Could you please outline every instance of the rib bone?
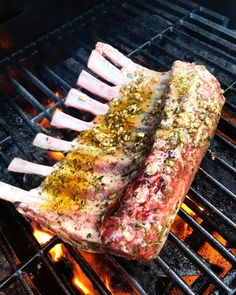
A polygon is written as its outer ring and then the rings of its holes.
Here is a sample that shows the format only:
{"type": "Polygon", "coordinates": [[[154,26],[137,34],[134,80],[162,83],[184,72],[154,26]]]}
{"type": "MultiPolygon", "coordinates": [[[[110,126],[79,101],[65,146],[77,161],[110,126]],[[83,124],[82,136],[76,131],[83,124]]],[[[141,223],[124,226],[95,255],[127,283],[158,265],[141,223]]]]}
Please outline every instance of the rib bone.
{"type": "Polygon", "coordinates": [[[77,85],[89,91],[94,94],[99,96],[107,100],[110,100],[114,98],[119,97],[119,88],[121,87],[115,86],[112,87],[97,79],[90,74],[84,70],[83,69],[77,81],[77,85]]]}
{"type": "Polygon", "coordinates": [[[155,74],[153,75],[162,74],[155,71],[146,68],[140,65],[135,63],[109,44],[101,43],[103,42],[98,42],[96,45],[96,51],[100,53],[102,55],[108,58],[116,65],[122,68],[121,72],[125,74],[123,75],[127,77],[127,73],[134,73],[135,71],[139,71],[144,70],[146,74],[149,73],[151,75],[155,74]]]}
{"type": "Polygon", "coordinates": [[[96,45],[96,51],[97,51],[102,55],[107,57],[116,65],[120,67],[124,68],[129,71],[134,71],[141,67],[133,62],[128,58],[116,49],[114,48],[110,45],[100,42],[99,41],[96,45]]]}
{"type": "Polygon", "coordinates": [[[100,149],[95,147],[81,144],[79,144],[75,141],[71,142],[49,136],[42,133],[38,133],[35,138],[33,142],[33,145],[44,149],[60,151],[65,152],[72,150],[75,148],[79,148],[85,152],[91,153],[95,153],[99,154],[100,153],[100,149]]]}
{"type": "Polygon", "coordinates": [[[120,85],[124,83],[126,79],[125,80],[124,76],[121,71],[103,57],[98,51],[94,50],[93,50],[90,56],[87,64],[88,68],[101,77],[115,85],[120,85]]]}
{"type": "Polygon", "coordinates": [[[42,197],[41,197],[35,193],[27,191],[24,190],[14,186],[7,184],[3,182],[0,182],[1,199],[8,201],[13,203],[18,202],[26,203],[31,205],[32,204],[36,204],[42,202],[42,197]]]}
{"type": "Polygon", "coordinates": [[[8,165],[8,170],[14,172],[24,173],[40,175],[45,176],[49,175],[53,171],[53,167],[48,166],[34,163],[24,160],[20,158],[14,158],[11,162],[9,166],[8,165]]]}
{"type": "Polygon", "coordinates": [[[93,127],[93,123],[91,122],[87,122],[77,119],[58,110],[54,113],[54,114],[52,118],[51,125],[56,127],[59,128],[65,128],[77,131],[82,131],[91,129],[93,127]]]}
{"type": "Polygon", "coordinates": [[[56,138],[46,135],[42,133],[38,133],[35,138],[33,142],[33,145],[44,149],[57,151],[61,151],[66,152],[73,149],[75,147],[75,143],[56,138]]]}
{"type": "Polygon", "coordinates": [[[69,92],[65,101],[65,105],[68,106],[76,108],[82,110],[87,111],[95,115],[102,115],[108,112],[108,108],[107,104],[104,104],[99,102],[94,99],[91,98],[87,95],[76,89],[71,89],[69,92]]]}

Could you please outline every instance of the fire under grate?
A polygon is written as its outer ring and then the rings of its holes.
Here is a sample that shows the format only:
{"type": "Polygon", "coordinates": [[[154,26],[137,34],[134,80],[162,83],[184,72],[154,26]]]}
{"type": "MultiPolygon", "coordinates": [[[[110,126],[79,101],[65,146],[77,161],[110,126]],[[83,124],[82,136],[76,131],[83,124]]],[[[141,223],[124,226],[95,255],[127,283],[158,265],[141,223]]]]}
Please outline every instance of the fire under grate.
{"type": "Polygon", "coordinates": [[[7,173],[7,166],[13,157],[18,156],[41,163],[51,163],[61,155],[55,152],[46,153],[30,145],[37,131],[55,135],[67,140],[73,139],[76,133],[53,129],[49,123],[53,112],[58,108],[89,121],[92,117],[85,113],[69,109],[62,104],[69,89],[75,86],[79,72],[86,67],[87,58],[97,41],[103,41],[111,44],[139,63],[154,69],[163,71],[168,70],[174,60],[179,59],[205,64],[210,71],[217,77],[225,91],[226,102],[216,134],[192,186],[173,226],[168,240],[159,257],[151,262],[146,263],[127,260],[107,255],[95,255],[75,250],[55,237],[50,236],[44,241],[37,239],[36,231],[44,232],[29,223],[15,211],[15,207],[1,200],[0,214],[0,294],[171,294],[234,294],[236,290],[236,164],[236,65],[236,32],[227,29],[228,18],[188,1],[180,0],[176,1],[150,0],[144,2],[140,0],[128,1],[107,1],[27,46],[23,49],[1,61],[0,84],[1,93],[0,124],[0,176],[3,181],[28,189],[39,185],[40,178],[7,173]],[[51,251],[63,247],[63,257],[58,261],[51,251]]]}

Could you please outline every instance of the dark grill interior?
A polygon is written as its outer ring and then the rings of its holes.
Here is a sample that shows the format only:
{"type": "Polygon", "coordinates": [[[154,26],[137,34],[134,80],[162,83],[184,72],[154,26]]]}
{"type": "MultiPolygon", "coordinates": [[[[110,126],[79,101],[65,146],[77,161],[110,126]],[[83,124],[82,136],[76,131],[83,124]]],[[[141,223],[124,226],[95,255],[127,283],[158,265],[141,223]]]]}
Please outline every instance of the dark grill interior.
{"type": "Polygon", "coordinates": [[[227,28],[228,18],[186,0],[111,1],[109,0],[46,35],[1,61],[0,84],[1,97],[0,118],[0,180],[28,189],[35,187],[39,184],[40,178],[27,175],[23,176],[7,172],[7,166],[15,156],[41,163],[54,163],[49,154],[31,146],[32,141],[37,131],[59,136],[64,139],[69,140],[74,139],[75,133],[51,128],[49,122],[54,110],[59,107],[66,112],[87,120],[93,119],[88,114],[66,108],[63,104],[64,98],[71,87],[75,87],[78,74],[86,65],[87,59],[97,41],[104,41],[116,47],[135,61],[150,68],[164,71],[169,69],[174,60],[179,59],[204,64],[219,80],[225,92],[226,102],[216,134],[186,199],[179,213],[167,242],[159,257],[153,261],[146,263],[131,261],[106,255],[93,255],[97,265],[101,265],[111,273],[114,288],[108,287],[90,263],[85,253],[76,251],[70,246],[54,237],[42,247],[33,236],[31,224],[16,212],[14,206],[2,201],[0,206],[0,294],[84,294],[70,282],[73,276],[72,263],[61,262],[53,263],[48,253],[58,242],[63,244],[72,260],[78,263],[99,294],[110,294],[109,288],[115,294],[235,294],[236,290],[236,164],[236,43],[236,33],[227,28]]]}

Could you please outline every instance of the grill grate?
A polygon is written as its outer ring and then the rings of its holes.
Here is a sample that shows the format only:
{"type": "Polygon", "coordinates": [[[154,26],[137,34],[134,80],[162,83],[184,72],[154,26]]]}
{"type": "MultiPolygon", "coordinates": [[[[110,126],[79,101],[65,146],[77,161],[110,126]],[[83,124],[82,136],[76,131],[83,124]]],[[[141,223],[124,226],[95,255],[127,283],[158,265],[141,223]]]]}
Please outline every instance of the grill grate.
{"type": "MultiPolygon", "coordinates": [[[[1,61],[3,70],[0,74],[0,83],[4,99],[1,117],[10,125],[0,121],[0,160],[3,165],[1,172],[2,178],[26,188],[28,183],[18,176],[7,174],[6,169],[11,157],[18,155],[43,162],[46,156],[30,146],[30,141],[38,131],[56,134],[64,139],[71,139],[74,134],[47,128],[47,123],[42,127],[40,123],[49,121],[55,108],[62,108],[66,112],[72,112],[63,105],[65,95],[75,84],[78,74],[86,65],[87,58],[97,41],[104,41],[110,43],[141,64],[162,70],[168,70],[174,60],[179,59],[205,64],[208,68],[220,81],[225,91],[226,102],[217,132],[210,149],[207,153],[186,200],[185,204],[203,220],[201,224],[182,208],[178,214],[193,230],[196,234],[191,242],[191,236],[184,242],[172,231],[161,255],[151,263],[161,271],[160,279],[167,283],[158,282],[156,286],[142,284],[139,269],[143,269],[144,264],[130,262],[104,255],[104,259],[110,262],[119,272],[122,278],[128,282],[133,289],[133,293],[148,294],[155,294],[155,287],[158,294],[173,294],[175,288],[180,288],[185,294],[202,294],[213,282],[212,294],[232,294],[236,293],[235,278],[236,252],[230,249],[236,248],[236,217],[235,156],[236,126],[234,117],[236,113],[236,69],[235,65],[236,33],[226,27],[228,18],[186,0],[148,0],[144,2],[140,0],[108,1],[32,43],[21,50],[1,61]],[[219,271],[215,270],[211,264],[198,253],[198,242],[208,243],[233,266],[222,279],[219,271]],[[186,284],[177,268],[171,264],[172,256],[166,253],[172,248],[180,250],[183,259],[192,263],[199,277],[193,284],[186,284]],[[217,232],[229,243],[224,245],[212,233],[217,232]],[[23,144],[21,136],[26,133],[28,139],[23,144]],[[133,272],[129,268],[136,268],[133,272]],[[59,98],[56,92],[60,93],[59,98]],[[199,209],[199,204],[203,209],[199,209]]],[[[32,230],[28,223],[13,210],[12,206],[2,202],[0,225],[10,221],[10,226],[3,227],[0,237],[0,251],[6,254],[10,269],[4,279],[0,280],[0,290],[11,293],[8,288],[14,280],[24,290],[16,294],[78,294],[56,269],[46,253],[60,241],[56,236],[44,246],[40,246],[32,235],[32,230]],[[36,264],[47,270],[50,282],[46,286],[39,280],[30,275],[36,264]],[[19,231],[25,239],[27,247],[26,254],[18,253],[13,236],[8,233],[19,231]],[[17,264],[13,256],[19,257],[17,264]]],[[[111,294],[82,255],[66,244],[66,248],[101,294],[111,294]]],[[[151,277],[150,271],[144,275],[151,277]]],[[[76,113],[81,117],[87,114],[76,113]]]]}

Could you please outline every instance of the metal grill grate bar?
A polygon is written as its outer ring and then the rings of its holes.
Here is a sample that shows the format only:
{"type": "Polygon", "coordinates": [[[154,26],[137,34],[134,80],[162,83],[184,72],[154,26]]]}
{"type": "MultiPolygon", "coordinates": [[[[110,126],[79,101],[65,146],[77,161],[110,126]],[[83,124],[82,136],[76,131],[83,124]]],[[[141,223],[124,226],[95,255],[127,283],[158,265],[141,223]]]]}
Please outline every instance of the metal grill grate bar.
{"type": "Polygon", "coordinates": [[[235,201],[236,201],[236,195],[223,185],[217,180],[207,172],[201,167],[200,166],[199,171],[201,171],[202,172],[205,178],[209,180],[217,187],[223,191],[235,201]]]}
{"type": "Polygon", "coordinates": [[[217,155],[209,149],[208,150],[206,154],[209,157],[207,158],[212,158],[212,156],[214,157],[214,161],[219,162],[222,167],[225,168],[226,168],[232,172],[236,175],[236,168],[235,168],[229,164],[224,160],[217,155]]]}
{"type": "Polygon", "coordinates": [[[44,94],[55,102],[57,102],[61,100],[55,95],[53,91],[52,91],[31,72],[28,69],[24,68],[23,69],[24,73],[27,75],[37,88],[39,88],[44,94]]]}
{"type": "Polygon", "coordinates": [[[236,230],[236,224],[230,219],[226,216],[219,210],[202,196],[202,195],[191,187],[189,191],[191,196],[198,201],[204,205],[205,207],[213,212],[218,216],[229,226],[236,230]]]}
{"type": "Polygon", "coordinates": [[[71,85],[64,80],[60,77],[52,70],[42,63],[36,58],[34,58],[35,62],[49,74],[52,78],[53,79],[60,83],[64,87],[66,91],[69,91],[72,87],[72,85],[71,85]]]}
{"type": "Polygon", "coordinates": [[[182,288],[182,290],[186,292],[186,294],[190,295],[194,295],[195,294],[189,287],[176,273],[171,267],[166,264],[164,260],[159,256],[155,259],[155,262],[157,265],[159,267],[172,279],[182,288]]]}
{"type": "Polygon", "coordinates": [[[16,79],[11,78],[12,82],[15,84],[16,88],[20,94],[24,96],[25,99],[37,109],[44,113],[46,117],[48,117],[50,120],[50,116],[45,112],[45,109],[32,94],[27,91],[20,83],[15,80],[16,79]]]}
{"type": "Polygon", "coordinates": [[[111,295],[111,293],[106,287],[94,271],[91,267],[79,252],[74,250],[70,245],[67,245],[67,250],[68,248],[70,255],[71,253],[73,257],[83,270],[84,272],[93,283],[95,287],[100,293],[100,294],[107,295],[111,295]]]}
{"type": "MultiPolygon", "coordinates": [[[[236,75],[236,72],[234,73],[227,68],[225,67],[221,64],[215,62],[211,59],[209,57],[205,57],[205,56],[199,54],[198,52],[191,48],[191,50],[186,46],[182,44],[177,43],[177,41],[173,39],[165,34],[165,35],[162,36],[163,39],[167,40],[173,45],[179,48],[180,49],[185,51],[191,54],[194,53],[194,56],[196,56],[201,60],[214,66],[214,67],[218,68],[222,71],[227,73],[229,75],[234,77],[235,79],[236,75]]],[[[181,35],[181,32],[178,33],[181,35]]],[[[174,56],[175,58],[177,57],[175,56],[174,56]]],[[[189,37],[191,38],[190,35],[189,37]]],[[[183,33],[182,35],[184,35],[183,33]]],[[[168,53],[169,55],[169,52],[168,53]]]]}
{"type": "Polygon", "coordinates": [[[223,290],[229,293],[230,291],[231,293],[231,289],[224,284],[213,271],[211,271],[207,265],[192,251],[180,240],[171,232],[169,235],[171,241],[173,241],[175,245],[189,257],[193,263],[195,263],[199,268],[200,269],[213,280],[213,282],[223,290]]]}
{"type": "Polygon", "coordinates": [[[218,250],[219,253],[231,262],[231,263],[236,264],[236,257],[229,251],[216,239],[206,230],[197,222],[187,213],[182,209],[181,208],[178,214],[182,219],[183,219],[191,226],[195,229],[199,231],[205,238],[214,248],[218,250]]]}

